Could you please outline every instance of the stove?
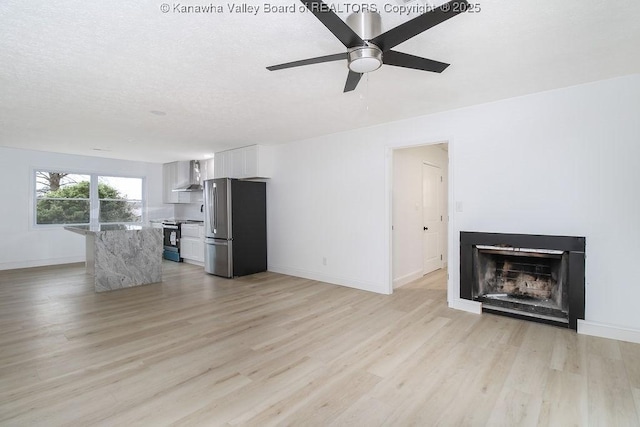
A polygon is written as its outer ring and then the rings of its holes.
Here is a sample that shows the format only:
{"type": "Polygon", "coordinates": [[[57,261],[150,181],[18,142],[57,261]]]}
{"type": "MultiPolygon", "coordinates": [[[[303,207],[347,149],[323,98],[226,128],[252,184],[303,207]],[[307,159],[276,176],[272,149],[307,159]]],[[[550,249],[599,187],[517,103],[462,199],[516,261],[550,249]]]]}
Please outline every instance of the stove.
{"type": "Polygon", "coordinates": [[[162,222],[163,234],[163,258],[177,262],[182,262],[183,260],[180,256],[180,249],[181,227],[182,222],[174,220],[166,220],[162,222]]]}
{"type": "Polygon", "coordinates": [[[182,262],[183,258],[180,256],[181,224],[200,224],[204,222],[202,221],[185,219],[168,219],[162,221],[163,235],[163,258],[176,262],[182,262]]]}

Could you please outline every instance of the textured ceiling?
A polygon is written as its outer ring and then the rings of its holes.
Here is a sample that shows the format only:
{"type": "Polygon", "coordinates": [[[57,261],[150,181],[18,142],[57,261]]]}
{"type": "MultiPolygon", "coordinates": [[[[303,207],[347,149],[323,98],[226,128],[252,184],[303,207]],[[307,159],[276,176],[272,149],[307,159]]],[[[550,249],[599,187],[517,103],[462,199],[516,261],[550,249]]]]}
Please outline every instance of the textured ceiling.
{"type": "MultiPolygon", "coordinates": [[[[354,92],[342,94],[347,73],[346,60],[273,72],[264,69],[268,65],[342,52],[345,47],[310,13],[300,12],[300,1],[171,3],[167,14],[162,12],[163,1],[84,1],[1,0],[0,5],[0,146],[159,162],[202,157],[216,151],[258,143],[269,144],[290,141],[561,87],[640,72],[640,1],[632,0],[613,2],[566,0],[479,0],[480,12],[462,14],[398,46],[396,50],[453,64],[443,73],[437,74],[386,66],[364,77],[354,92]],[[222,13],[179,13],[174,6],[222,5],[222,13]],[[257,14],[229,12],[231,5],[261,6],[257,14]],[[264,5],[296,6],[293,13],[266,13],[264,5]]],[[[382,12],[384,31],[414,17],[382,12]]],[[[398,2],[391,0],[372,2],[380,9],[398,2]]],[[[334,2],[343,11],[357,3],[334,2]]]]}

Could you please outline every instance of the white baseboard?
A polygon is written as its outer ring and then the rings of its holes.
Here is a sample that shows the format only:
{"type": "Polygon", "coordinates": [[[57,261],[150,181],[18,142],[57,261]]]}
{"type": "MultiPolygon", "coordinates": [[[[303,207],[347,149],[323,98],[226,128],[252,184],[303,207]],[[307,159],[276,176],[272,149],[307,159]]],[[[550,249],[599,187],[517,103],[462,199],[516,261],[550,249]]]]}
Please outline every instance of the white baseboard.
{"type": "Polygon", "coordinates": [[[419,270],[406,275],[405,275],[393,280],[393,285],[394,289],[402,286],[420,278],[423,276],[422,271],[423,270],[419,270]]]}
{"type": "Polygon", "coordinates": [[[183,258],[183,262],[186,263],[198,266],[204,267],[204,263],[202,262],[197,261],[189,259],[183,258]]]}
{"type": "Polygon", "coordinates": [[[578,320],[577,332],[581,334],[594,336],[636,343],[640,343],[640,330],[631,329],[622,327],[586,321],[584,320],[578,320]]]}
{"type": "Polygon", "coordinates": [[[348,278],[325,274],[317,272],[281,266],[273,265],[268,265],[268,271],[287,275],[309,279],[347,287],[388,295],[389,291],[382,289],[386,287],[386,286],[374,283],[369,283],[348,278]]]}
{"type": "Polygon", "coordinates": [[[69,264],[77,263],[81,262],[85,262],[85,256],[76,256],[74,257],[67,257],[51,259],[34,260],[30,260],[15,262],[10,262],[0,263],[0,270],[8,270],[26,268],[38,267],[54,265],[69,264]]]}
{"type": "Polygon", "coordinates": [[[448,306],[451,308],[476,314],[481,314],[482,310],[482,305],[480,302],[474,301],[459,298],[457,299],[453,299],[448,302],[448,306]]]}

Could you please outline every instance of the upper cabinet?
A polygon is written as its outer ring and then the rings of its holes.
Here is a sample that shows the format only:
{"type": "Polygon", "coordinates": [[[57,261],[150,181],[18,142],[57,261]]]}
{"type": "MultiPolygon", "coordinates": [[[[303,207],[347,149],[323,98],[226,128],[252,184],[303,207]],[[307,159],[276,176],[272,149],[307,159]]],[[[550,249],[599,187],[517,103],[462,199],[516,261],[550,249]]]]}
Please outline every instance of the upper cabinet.
{"type": "Polygon", "coordinates": [[[272,158],[271,147],[256,145],[215,153],[214,160],[214,178],[223,178],[225,177],[243,179],[260,178],[270,178],[272,173],[272,158]]]}
{"type": "Polygon", "coordinates": [[[219,152],[214,154],[214,163],[213,176],[210,178],[217,178],[230,177],[230,169],[229,171],[230,157],[231,157],[230,152],[234,150],[219,152]]]}
{"type": "Polygon", "coordinates": [[[206,160],[201,161],[201,165],[202,181],[215,178],[214,172],[215,168],[215,158],[211,158],[206,160]]]}
{"type": "Polygon", "coordinates": [[[190,161],[179,161],[170,163],[163,164],[163,203],[198,203],[202,201],[203,196],[201,191],[172,191],[177,188],[184,187],[189,184],[190,178],[190,161]]]}

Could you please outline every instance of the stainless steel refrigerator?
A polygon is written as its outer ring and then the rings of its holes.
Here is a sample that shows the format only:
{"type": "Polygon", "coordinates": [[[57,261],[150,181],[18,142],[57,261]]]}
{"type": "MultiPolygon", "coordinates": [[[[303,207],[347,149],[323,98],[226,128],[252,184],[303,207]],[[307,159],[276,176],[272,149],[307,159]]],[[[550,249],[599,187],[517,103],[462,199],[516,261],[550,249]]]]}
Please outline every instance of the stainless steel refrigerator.
{"type": "Polygon", "coordinates": [[[266,186],[264,182],[243,181],[229,178],[221,178],[204,181],[205,233],[205,272],[228,278],[256,273],[267,270],[266,186]]]}

